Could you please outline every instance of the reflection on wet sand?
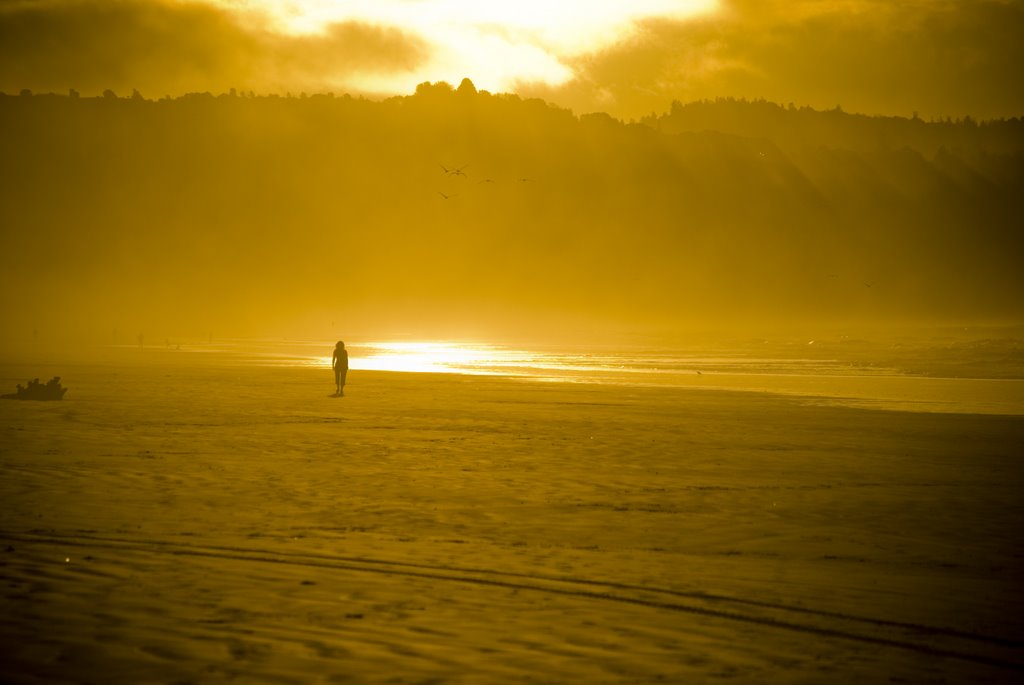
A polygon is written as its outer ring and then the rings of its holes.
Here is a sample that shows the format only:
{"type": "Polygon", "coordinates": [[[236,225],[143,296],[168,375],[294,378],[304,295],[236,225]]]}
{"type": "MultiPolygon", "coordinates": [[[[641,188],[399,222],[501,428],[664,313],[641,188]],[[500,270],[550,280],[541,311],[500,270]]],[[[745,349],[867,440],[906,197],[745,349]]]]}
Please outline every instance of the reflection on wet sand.
{"type": "MultiPolygon", "coordinates": [[[[1017,415],[1024,414],[1024,380],[1017,378],[955,378],[907,373],[881,362],[806,355],[806,349],[798,348],[793,355],[766,355],[763,350],[694,350],[640,349],[614,353],[582,348],[546,348],[528,350],[499,345],[448,341],[408,342],[353,342],[351,366],[355,370],[504,376],[542,381],[692,388],[783,394],[805,398],[806,402],[888,410],[1017,415]]],[[[291,344],[294,348],[287,354],[282,343],[277,347],[269,345],[256,355],[261,364],[330,367],[330,358],[308,354],[323,347],[320,343],[291,344]]]]}

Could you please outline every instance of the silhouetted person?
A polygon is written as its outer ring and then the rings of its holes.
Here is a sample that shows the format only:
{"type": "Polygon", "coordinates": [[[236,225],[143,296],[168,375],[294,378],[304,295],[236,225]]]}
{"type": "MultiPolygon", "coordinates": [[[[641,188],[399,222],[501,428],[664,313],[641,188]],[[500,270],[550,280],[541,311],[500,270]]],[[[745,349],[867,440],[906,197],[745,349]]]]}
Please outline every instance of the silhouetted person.
{"type": "Polygon", "coordinates": [[[338,341],[334,349],[332,356],[332,366],[334,371],[336,383],[336,396],[344,396],[343,390],[345,385],[348,369],[348,354],[342,341],[338,341]]]}

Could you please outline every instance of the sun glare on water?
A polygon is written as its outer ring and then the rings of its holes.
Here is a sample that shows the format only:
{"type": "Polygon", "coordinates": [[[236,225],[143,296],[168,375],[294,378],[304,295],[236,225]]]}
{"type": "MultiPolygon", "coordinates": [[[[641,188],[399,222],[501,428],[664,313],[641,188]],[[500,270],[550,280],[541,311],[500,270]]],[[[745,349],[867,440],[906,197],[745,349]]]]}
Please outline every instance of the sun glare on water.
{"type": "MultiPolygon", "coordinates": [[[[382,371],[474,374],[495,373],[494,366],[501,365],[501,350],[484,345],[471,345],[448,342],[368,342],[349,346],[350,358],[350,369],[382,371]]],[[[330,357],[324,357],[319,360],[323,366],[330,366],[330,357]]]]}

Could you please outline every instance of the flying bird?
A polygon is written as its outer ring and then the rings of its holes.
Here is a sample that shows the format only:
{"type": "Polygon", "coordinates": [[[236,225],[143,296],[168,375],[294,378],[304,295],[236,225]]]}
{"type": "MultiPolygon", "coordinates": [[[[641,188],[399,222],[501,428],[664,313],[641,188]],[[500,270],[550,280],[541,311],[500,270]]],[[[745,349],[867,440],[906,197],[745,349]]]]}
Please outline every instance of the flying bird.
{"type": "Polygon", "coordinates": [[[457,196],[455,195],[449,195],[444,193],[438,190],[438,194],[442,196],[443,199],[447,200],[451,198],[457,196]]]}

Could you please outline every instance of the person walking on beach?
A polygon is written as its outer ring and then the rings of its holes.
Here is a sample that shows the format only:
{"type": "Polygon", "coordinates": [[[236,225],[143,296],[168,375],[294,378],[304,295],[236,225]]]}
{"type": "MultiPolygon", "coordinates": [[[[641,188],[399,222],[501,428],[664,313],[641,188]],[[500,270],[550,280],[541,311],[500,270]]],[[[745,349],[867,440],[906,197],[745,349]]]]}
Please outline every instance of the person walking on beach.
{"type": "Polygon", "coordinates": [[[338,341],[334,349],[332,356],[332,367],[334,371],[336,383],[336,396],[344,396],[343,390],[346,382],[346,378],[348,370],[348,354],[345,348],[343,341],[338,341]]]}

